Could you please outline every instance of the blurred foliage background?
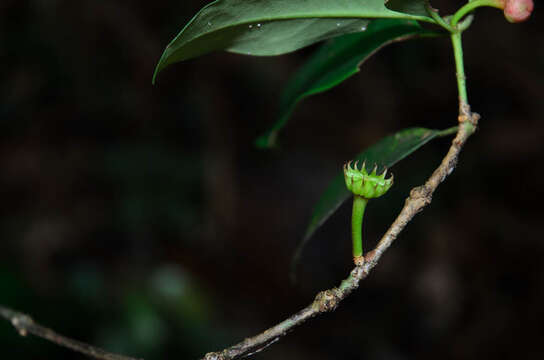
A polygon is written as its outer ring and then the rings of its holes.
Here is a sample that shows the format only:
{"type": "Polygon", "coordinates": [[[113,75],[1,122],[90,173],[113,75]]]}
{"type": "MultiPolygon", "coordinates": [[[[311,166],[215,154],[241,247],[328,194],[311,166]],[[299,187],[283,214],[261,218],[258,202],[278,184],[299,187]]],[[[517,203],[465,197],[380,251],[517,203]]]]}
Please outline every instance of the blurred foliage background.
{"type": "MultiPolygon", "coordinates": [[[[314,202],[345,160],[389,133],[412,125],[443,129],[456,123],[457,99],[449,40],[416,41],[389,46],[365,64],[360,74],[338,88],[303,102],[280,139],[281,148],[273,152],[256,150],[251,142],[274,121],[279,95],[289,77],[316,47],[277,58],[257,58],[218,53],[171,67],[151,86],[152,69],[168,42],[207,0],[140,2],[121,1],[3,0],[0,4],[0,190],[0,303],[30,314],[60,332],[114,351],[149,359],[192,358],[226,346],[265,329],[310,302],[317,291],[337,284],[350,271],[349,205],[344,205],[319,232],[304,253],[296,286],[288,282],[289,261],[309,219],[314,202]]],[[[465,36],[466,62],[472,108],[483,115],[479,133],[469,141],[457,171],[440,187],[431,206],[416,217],[361,288],[334,313],[311,321],[254,359],[509,359],[542,357],[544,278],[542,219],[544,52],[541,3],[537,2],[533,18],[525,24],[509,25],[498,10],[482,10],[465,36]]],[[[410,188],[423,182],[447,151],[449,139],[435,141],[392,169],[397,183],[384,199],[371,204],[365,220],[366,249],[373,245],[399,211],[410,188]]],[[[6,321],[0,324],[0,355],[8,359],[82,359],[79,355],[36,338],[20,338],[6,321]]],[[[444,12],[453,11],[461,2],[433,1],[444,12]]]]}

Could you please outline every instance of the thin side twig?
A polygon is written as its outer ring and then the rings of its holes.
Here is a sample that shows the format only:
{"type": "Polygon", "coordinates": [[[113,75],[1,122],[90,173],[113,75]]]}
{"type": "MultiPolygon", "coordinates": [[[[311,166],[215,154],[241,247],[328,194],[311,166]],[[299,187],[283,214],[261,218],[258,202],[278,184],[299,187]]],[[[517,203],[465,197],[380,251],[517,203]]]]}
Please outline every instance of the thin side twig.
{"type": "Polygon", "coordinates": [[[341,301],[358,288],[360,281],[367,277],[370,272],[376,265],[381,257],[416,214],[423,210],[432,200],[432,196],[437,188],[455,169],[459,155],[468,138],[474,133],[479,119],[479,115],[471,112],[468,105],[461,104],[459,119],[460,126],[447,154],[443,159],[440,165],[423,185],[412,189],[400,213],[383,236],[376,247],[365,256],[364,263],[355,267],[351,272],[349,277],[341,282],[340,286],[318,293],[311,304],[280,323],[255,336],[246,339],[235,345],[220,351],[208,353],[201,360],[227,360],[236,359],[248,356],[263,349],[277,341],[298,326],[317,315],[335,310],[341,301]]]}
{"type": "Polygon", "coordinates": [[[31,334],[49,341],[61,346],[83,354],[96,359],[105,360],[143,360],[122,355],[114,354],[97,347],[63,336],[48,328],[35,322],[30,316],[0,305],[0,317],[1,317],[9,321],[22,337],[31,334]]]}

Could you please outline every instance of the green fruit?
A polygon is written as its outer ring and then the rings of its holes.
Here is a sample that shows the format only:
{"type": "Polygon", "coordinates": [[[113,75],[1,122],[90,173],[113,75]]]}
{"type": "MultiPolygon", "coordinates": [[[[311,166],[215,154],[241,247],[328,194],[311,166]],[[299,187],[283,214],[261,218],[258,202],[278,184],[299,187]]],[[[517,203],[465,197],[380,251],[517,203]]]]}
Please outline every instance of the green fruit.
{"type": "Polygon", "coordinates": [[[389,190],[393,183],[393,176],[385,180],[387,169],[380,175],[376,175],[377,167],[376,165],[372,172],[368,174],[364,162],[360,170],[358,167],[358,162],[355,162],[354,167],[351,166],[351,161],[344,165],[344,177],[347,188],[354,194],[367,199],[377,198],[383,195],[389,190]]]}

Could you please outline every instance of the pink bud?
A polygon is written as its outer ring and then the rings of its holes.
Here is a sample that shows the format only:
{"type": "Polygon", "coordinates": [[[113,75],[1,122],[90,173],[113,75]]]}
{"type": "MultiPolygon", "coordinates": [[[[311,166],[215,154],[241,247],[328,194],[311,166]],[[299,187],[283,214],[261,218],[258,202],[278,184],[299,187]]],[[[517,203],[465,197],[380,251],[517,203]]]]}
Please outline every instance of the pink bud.
{"type": "Polygon", "coordinates": [[[522,22],[528,19],[531,14],[533,10],[534,6],[533,0],[505,0],[504,14],[508,22],[515,23],[522,22]]]}

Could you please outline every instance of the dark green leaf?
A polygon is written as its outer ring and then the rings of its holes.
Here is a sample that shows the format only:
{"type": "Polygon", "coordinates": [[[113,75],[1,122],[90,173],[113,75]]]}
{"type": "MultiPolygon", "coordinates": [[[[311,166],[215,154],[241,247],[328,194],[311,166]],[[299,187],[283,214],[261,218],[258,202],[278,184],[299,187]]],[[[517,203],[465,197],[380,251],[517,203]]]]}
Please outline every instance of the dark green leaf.
{"type": "Polygon", "coordinates": [[[398,12],[415,15],[428,16],[427,9],[426,11],[425,1],[413,0],[385,0],[385,6],[390,9],[398,12]]]}
{"type": "MultiPolygon", "coordinates": [[[[217,0],[202,8],[172,41],[165,50],[155,69],[153,81],[161,70],[173,63],[199,56],[212,51],[225,50],[238,53],[263,56],[284,54],[326,39],[350,33],[359,32],[368,25],[369,19],[382,18],[419,20],[434,23],[434,20],[425,14],[402,13],[388,9],[384,4],[384,0],[307,0],[303,1],[287,0],[217,0]]],[[[423,4],[425,0],[407,0],[411,3],[423,4]]]]}
{"type": "Polygon", "coordinates": [[[280,103],[278,120],[268,132],[257,139],[256,145],[260,147],[269,147],[274,145],[279,130],[284,127],[297,103],[309,96],[326,91],[338,85],[358,72],[363,62],[383,47],[394,42],[405,40],[419,36],[431,36],[439,34],[435,31],[423,29],[415,21],[394,19],[379,19],[371,22],[365,32],[345,35],[331,40],[320,48],[316,54],[298,71],[288,84],[282,96],[280,103]]]}
{"type": "MultiPolygon", "coordinates": [[[[376,164],[381,168],[387,167],[388,168],[405,158],[436,137],[450,134],[456,129],[449,129],[441,131],[422,128],[409,128],[386,137],[356,156],[353,160],[366,161],[367,166],[372,166],[376,164]]],[[[314,208],[312,216],[309,225],[303,238],[297,249],[294,259],[295,264],[305,245],[318,228],[330,217],[351,194],[346,188],[342,172],[340,172],[332,181],[323,194],[314,208]]]]}

